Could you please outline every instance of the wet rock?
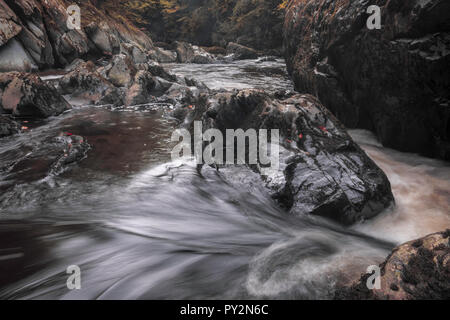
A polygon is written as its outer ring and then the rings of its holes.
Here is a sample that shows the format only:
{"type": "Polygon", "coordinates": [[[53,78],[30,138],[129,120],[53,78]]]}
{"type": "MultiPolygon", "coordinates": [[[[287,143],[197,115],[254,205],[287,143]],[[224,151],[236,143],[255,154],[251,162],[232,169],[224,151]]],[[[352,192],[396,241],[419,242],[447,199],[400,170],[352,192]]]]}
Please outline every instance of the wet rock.
{"type": "Polygon", "coordinates": [[[158,77],[156,77],[154,78],[155,82],[155,85],[153,91],[152,89],[152,94],[156,96],[160,96],[166,92],[173,84],[173,82],[169,81],[166,80],[166,79],[158,77]]]}
{"type": "MultiPolygon", "coordinates": [[[[166,72],[158,63],[153,61],[136,65],[126,55],[122,54],[114,56],[111,62],[104,67],[97,68],[92,62],[81,63],[75,70],[65,75],[59,82],[61,93],[69,95],[74,98],[85,99],[94,104],[98,105],[111,104],[116,106],[125,105],[138,105],[155,101],[155,96],[160,96],[164,94],[174,85],[177,78],[173,75],[166,72]],[[166,80],[160,76],[165,77],[171,81],[166,80]]],[[[174,90],[170,93],[175,95],[174,90]]]]}
{"type": "Polygon", "coordinates": [[[0,114],[0,138],[3,137],[15,134],[20,132],[20,124],[15,121],[8,116],[0,114]]]}
{"type": "Polygon", "coordinates": [[[259,56],[257,52],[253,49],[236,43],[230,42],[227,47],[226,49],[227,55],[233,55],[233,58],[236,60],[255,59],[259,56]]]}
{"type": "MultiPolygon", "coordinates": [[[[195,109],[193,118],[202,118],[205,128],[215,127],[225,133],[226,129],[279,129],[281,138],[280,171],[270,172],[266,178],[267,187],[271,190],[272,196],[287,210],[292,214],[309,214],[323,216],[346,224],[350,224],[374,217],[393,203],[393,197],[388,179],[382,171],[351,138],[347,133],[344,126],[315,98],[309,95],[293,94],[277,99],[259,90],[243,90],[236,93],[220,93],[212,96],[204,106],[195,109]]],[[[259,172],[261,168],[253,168],[259,172]]]]}
{"type": "Polygon", "coordinates": [[[42,21],[34,22],[31,21],[27,23],[30,29],[24,27],[22,33],[19,34],[18,38],[34,61],[38,67],[42,69],[50,67],[55,65],[55,61],[53,53],[53,49],[49,39],[45,32],[45,27],[42,21]]]}
{"type": "Polygon", "coordinates": [[[65,71],[67,72],[71,72],[73,71],[80,66],[86,62],[82,59],[77,58],[64,68],[65,71]]]}
{"type": "Polygon", "coordinates": [[[194,91],[190,88],[186,86],[177,83],[173,83],[170,87],[165,93],[164,97],[166,102],[170,102],[175,105],[179,103],[183,104],[190,103],[193,99],[196,92],[198,96],[199,92],[194,90],[194,91]]]}
{"type": "Polygon", "coordinates": [[[149,54],[152,59],[160,63],[172,63],[177,62],[177,53],[175,52],[156,47],[152,50],[150,50],[149,54]]]}
{"type": "Polygon", "coordinates": [[[131,42],[129,43],[123,43],[121,46],[121,53],[126,54],[132,61],[135,65],[145,63],[150,60],[150,57],[140,45],[136,43],[131,42]]]}
{"type": "Polygon", "coordinates": [[[113,32],[109,24],[104,21],[98,24],[94,22],[90,23],[86,28],[86,32],[89,38],[96,46],[101,52],[107,52],[113,54],[118,54],[120,50],[120,42],[117,36],[113,32]]]}
{"type": "Polygon", "coordinates": [[[181,63],[209,64],[214,62],[214,58],[208,53],[204,50],[197,46],[194,46],[188,43],[184,42],[176,42],[177,61],[181,63]]]}
{"type": "Polygon", "coordinates": [[[206,84],[195,79],[194,78],[184,77],[184,83],[189,87],[195,87],[201,90],[209,90],[209,89],[206,85],[206,84]]]}
{"type": "Polygon", "coordinates": [[[37,75],[25,73],[14,72],[0,73],[0,109],[7,113],[11,113],[15,116],[21,117],[44,118],[60,114],[66,110],[71,108],[69,104],[58,92],[54,87],[44,82],[37,75]]]}
{"type": "Polygon", "coordinates": [[[108,104],[119,105],[123,104],[123,92],[106,79],[96,70],[96,66],[90,61],[81,63],[72,71],[59,80],[59,87],[62,94],[66,95],[70,95],[75,98],[79,98],[88,100],[88,102],[98,105],[108,104]]]}
{"type": "Polygon", "coordinates": [[[20,42],[15,39],[11,39],[7,44],[0,48],[0,72],[18,71],[25,72],[29,72],[37,70],[37,66],[32,58],[24,48],[20,42]]]}
{"type": "Polygon", "coordinates": [[[191,59],[192,59],[194,52],[192,47],[189,43],[183,42],[176,42],[176,46],[177,60],[180,63],[186,63],[191,59]]]}
{"type": "Polygon", "coordinates": [[[134,64],[130,58],[123,54],[118,54],[113,57],[109,66],[105,67],[106,75],[107,79],[117,87],[129,87],[131,84],[137,71],[134,64]]]}
{"type": "Polygon", "coordinates": [[[194,56],[190,62],[190,63],[201,64],[209,64],[214,63],[215,60],[214,57],[204,50],[200,48],[197,46],[193,46],[194,50],[194,56]]]}
{"type": "Polygon", "coordinates": [[[394,249],[389,257],[380,265],[381,271],[381,289],[368,290],[367,283],[370,274],[363,275],[357,283],[349,287],[337,288],[336,293],[336,299],[351,299],[414,300],[446,300],[450,299],[450,230],[433,234],[417,240],[411,241],[394,249]]]}
{"type": "Polygon", "coordinates": [[[68,165],[78,162],[84,159],[89,151],[91,147],[83,137],[78,135],[74,135],[70,133],[61,133],[60,136],[55,139],[57,146],[57,148],[62,150],[62,154],[59,155],[51,166],[49,173],[53,175],[59,174],[64,171],[68,165]]]}
{"type": "Polygon", "coordinates": [[[174,110],[171,115],[173,118],[177,119],[180,123],[183,122],[186,117],[187,116],[189,111],[188,108],[187,108],[183,106],[180,106],[174,110]]]}
{"type": "Polygon", "coordinates": [[[152,75],[149,71],[139,70],[135,76],[134,82],[132,86],[128,90],[125,102],[128,106],[132,105],[136,105],[148,103],[152,99],[151,92],[155,87],[156,83],[152,76],[152,75]]]}
{"type": "Polygon", "coordinates": [[[55,46],[55,50],[56,54],[59,64],[64,65],[71,63],[74,59],[86,56],[90,49],[88,44],[88,40],[87,36],[83,33],[76,30],[71,30],[62,34],[58,34],[52,30],[53,31],[49,31],[52,38],[54,38],[55,46]]]}
{"type": "Polygon", "coordinates": [[[403,151],[415,152],[450,160],[450,78],[445,70],[450,70],[450,2],[445,0],[417,1],[376,1],[372,3],[381,6],[382,20],[382,30],[369,30],[365,24],[369,16],[366,11],[369,4],[364,1],[345,2],[321,0],[304,1],[296,0],[290,3],[285,20],[284,37],[287,65],[298,91],[314,94],[347,126],[369,129],[376,133],[384,145],[403,151]]]}
{"type": "Polygon", "coordinates": [[[15,13],[7,6],[3,0],[0,0],[0,47],[7,43],[10,39],[14,37],[22,31],[22,27],[18,23],[18,19],[15,13]]]}
{"type": "MultiPolygon", "coordinates": [[[[170,73],[163,68],[160,64],[154,61],[150,61],[144,65],[143,64],[142,69],[149,71],[153,76],[162,78],[166,80],[171,82],[175,82],[177,79],[175,75],[170,73]]],[[[141,68],[141,66],[138,67],[141,68]]]]}

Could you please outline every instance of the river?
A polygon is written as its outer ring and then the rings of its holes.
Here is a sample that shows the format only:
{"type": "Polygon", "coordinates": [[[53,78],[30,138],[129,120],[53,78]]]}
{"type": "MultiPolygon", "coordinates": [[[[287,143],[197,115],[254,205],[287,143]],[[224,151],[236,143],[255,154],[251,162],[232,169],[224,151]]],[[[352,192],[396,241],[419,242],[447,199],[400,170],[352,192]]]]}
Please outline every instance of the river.
{"type": "MultiPolygon", "coordinates": [[[[263,187],[259,176],[244,167],[229,167],[219,171],[206,168],[200,172],[191,161],[170,162],[170,137],[176,124],[168,115],[171,106],[148,105],[138,108],[115,108],[79,106],[59,117],[43,121],[21,135],[2,139],[0,149],[0,298],[7,299],[248,299],[259,298],[282,299],[325,299],[333,297],[333,288],[338,283],[345,283],[365,272],[368,266],[381,263],[397,244],[450,227],[450,167],[448,163],[382,148],[370,132],[360,130],[349,131],[354,138],[387,174],[392,184],[396,205],[372,220],[347,228],[317,217],[289,216],[273,202],[263,187]],[[48,173],[46,164],[51,158],[52,139],[61,132],[68,132],[84,136],[91,146],[88,157],[61,174],[48,173]],[[66,268],[75,264],[81,268],[81,290],[68,290],[66,268]]],[[[282,61],[250,61],[209,65],[167,65],[173,73],[195,77],[213,89],[261,88],[267,90],[293,90],[282,61]]]]}

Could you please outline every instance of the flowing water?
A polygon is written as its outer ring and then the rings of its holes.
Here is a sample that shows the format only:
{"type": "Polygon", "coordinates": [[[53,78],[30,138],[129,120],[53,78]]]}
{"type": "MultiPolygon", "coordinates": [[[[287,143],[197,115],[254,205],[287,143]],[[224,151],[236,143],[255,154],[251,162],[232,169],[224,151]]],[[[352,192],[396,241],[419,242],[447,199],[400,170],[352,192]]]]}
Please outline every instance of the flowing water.
{"type": "MultiPolygon", "coordinates": [[[[218,171],[206,168],[200,171],[190,160],[175,163],[170,161],[170,136],[175,124],[167,115],[168,106],[150,105],[138,108],[77,107],[62,116],[44,121],[22,135],[1,139],[0,144],[0,298],[41,299],[211,299],[272,298],[307,299],[332,297],[334,284],[348,282],[367,270],[368,266],[382,262],[394,246],[402,242],[450,227],[450,168],[448,163],[385,149],[368,132],[357,130],[350,133],[389,176],[398,205],[373,220],[350,228],[345,228],[320,218],[287,215],[271,200],[257,175],[243,167],[231,167],[218,171]],[[49,174],[47,169],[52,147],[51,141],[60,132],[70,132],[85,137],[91,146],[87,158],[59,174],[49,174]],[[77,264],[81,269],[81,290],[68,291],[66,267],[77,264]]],[[[222,65],[169,65],[176,74],[192,76],[214,89],[259,87],[269,90],[292,89],[281,61],[264,62],[249,61],[222,65]]]]}

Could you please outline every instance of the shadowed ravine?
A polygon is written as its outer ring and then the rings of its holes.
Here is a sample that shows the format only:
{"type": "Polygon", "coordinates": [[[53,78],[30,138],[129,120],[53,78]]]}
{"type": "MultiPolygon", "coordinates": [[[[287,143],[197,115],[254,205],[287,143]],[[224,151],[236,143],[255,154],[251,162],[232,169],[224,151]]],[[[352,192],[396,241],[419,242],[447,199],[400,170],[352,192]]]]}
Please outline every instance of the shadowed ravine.
{"type": "MultiPolygon", "coordinates": [[[[231,167],[218,171],[208,168],[199,172],[192,162],[170,162],[170,137],[175,125],[161,106],[149,106],[144,108],[111,110],[103,107],[79,107],[22,135],[3,139],[0,149],[0,191],[0,298],[121,299],[149,299],[330,298],[336,283],[345,283],[365,272],[368,266],[381,263],[395,245],[450,227],[450,168],[447,163],[382,148],[368,131],[351,131],[352,136],[387,174],[391,182],[397,205],[374,219],[347,229],[322,218],[302,216],[289,216],[276,205],[260,182],[260,176],[243,167],[231,167]],[[33,156],[52,149],[44,144],[60,132],[70,132],[85,137],[91,146],[86,158],[66,172],[50,175],[42,169],[46,167],[33,156]],[[66,267],[77,264],[82,270],[82,290],[69,291],[66,286],[66,267]],[[22,163],[10,164],[11,159],[23,159],[22,163]]],[[[291,89],[282,61],[260,63],[248,61],[221,65],[176,65],[170,67],[173,73],[192,76],[214,89],[225,89],[258,87],[268,90],[291,89]]]]}

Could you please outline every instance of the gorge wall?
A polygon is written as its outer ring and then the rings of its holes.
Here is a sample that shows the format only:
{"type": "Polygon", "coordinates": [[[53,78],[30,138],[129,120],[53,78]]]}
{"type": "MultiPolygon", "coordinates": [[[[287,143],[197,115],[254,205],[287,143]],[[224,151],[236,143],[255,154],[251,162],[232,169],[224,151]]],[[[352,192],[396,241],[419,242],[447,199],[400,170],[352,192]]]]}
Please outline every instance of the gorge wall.
{"type": "Polygon", "coordinates": [[[375,132],[385,146],[404,151],[419,153],[450,160],[450,89],[450,2],[446,0],[421,1],[417,0],[352,0],[291,0],[287,9],[284,27],[284,40],[288,70],[291,74],[297,91],[315,94],[347,127],[368,129],[375,132]],[[381,30],[369,30],[365,24],[369,16],[365,11],[373,3],[381,8],[382,26],[381,30]]]}
{"type": "Polygon", "coordinates": [[[45,1],[31,0],[0,0],[0,71],[28,71],[53,67],[59,67],[67,65],[77,58],[84,58],[89,59],[119,53],[121,43],[132,42],[147,49],[153,46],[151,39],[143,32],[133,25],[120,11],[119,1],[98,1],[94,0],[82,1],[49,0],[45,1]],[[81,9],[81,30],[69,29],[67,25],[68,15],[66,9],[72,4],[78,4],[81,9]]]}

